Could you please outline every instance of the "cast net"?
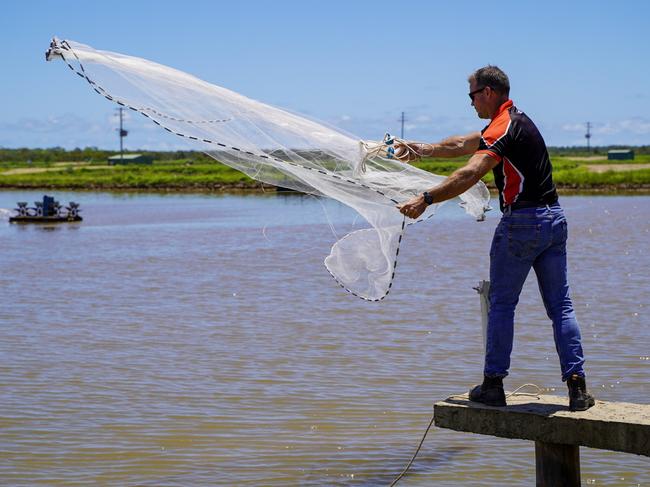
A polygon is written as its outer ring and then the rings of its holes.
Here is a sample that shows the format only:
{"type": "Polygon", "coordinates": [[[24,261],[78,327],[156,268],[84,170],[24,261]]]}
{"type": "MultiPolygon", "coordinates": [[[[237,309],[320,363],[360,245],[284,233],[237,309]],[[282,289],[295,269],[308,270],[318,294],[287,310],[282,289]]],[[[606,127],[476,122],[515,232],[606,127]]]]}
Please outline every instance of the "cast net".
{"type": "MultiPolygon", "coordinates": [[[[140,58],[95,49],[72,41],[54,39],[46,55],[47,59],[61,59],[96,92],[112,102],[141,114],[163,129],[187,140],[212,157],[262,182],[336,200],[356,210],[369,224],[368,228],[353,231],[334,243],[324,262],[327,269],[340,285],[350,293],[367,300],[381,300],[388,294],[393,282],[400,245],[406,226],[416,221],[407,219],[396,209],[396,205],[442,182],[445,177],[432,174],[392,158],[385,142],[366,142],[334,127],[246,97],[230,90],[209,83],[184,72],[140,58]]],[[[489,191],[480,181],[460,197],[464,211],[481,220],[489,202],[489,191]]],[[[440,205],[431,205],[418,221],[431,217],[440,205]]]]}

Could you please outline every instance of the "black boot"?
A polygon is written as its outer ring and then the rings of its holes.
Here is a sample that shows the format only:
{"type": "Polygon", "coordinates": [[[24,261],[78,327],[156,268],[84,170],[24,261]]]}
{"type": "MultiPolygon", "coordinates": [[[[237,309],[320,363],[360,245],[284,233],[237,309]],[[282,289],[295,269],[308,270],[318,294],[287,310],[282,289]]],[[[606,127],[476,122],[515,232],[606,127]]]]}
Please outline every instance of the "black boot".
{"type": "Polygon", "coordinates": [[[596,404],[593,396],[587,392],[585,378],[577,375],[578,374],[574,374],[567,379],[567,383],[569,391],[569,409],[572,411],[585,411],[596,404]]]}
{"type": "Polygon", "coordinates": [[[482,385],[478,385],[472,388],[469,393],[469,397],[470,401],[479,402],[491,406],[498,406],[496,407],[506,406],[506,402],[502,377],[496,377],[492,378],[485,376],[482,385]]]}

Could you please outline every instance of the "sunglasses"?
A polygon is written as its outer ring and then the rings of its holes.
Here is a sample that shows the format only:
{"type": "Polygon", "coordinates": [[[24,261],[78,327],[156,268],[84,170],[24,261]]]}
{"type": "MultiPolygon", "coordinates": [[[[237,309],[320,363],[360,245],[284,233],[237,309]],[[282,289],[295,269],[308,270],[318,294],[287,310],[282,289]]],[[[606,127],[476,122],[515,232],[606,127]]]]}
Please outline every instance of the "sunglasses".
{"type": "Polygon", "coordinates": [[[472,91],[468,94],[472,102],[473,100],[474,102],[475,95],[476,95],[489,87],[487,86],[482,87],[482,88],[472,91]]]}

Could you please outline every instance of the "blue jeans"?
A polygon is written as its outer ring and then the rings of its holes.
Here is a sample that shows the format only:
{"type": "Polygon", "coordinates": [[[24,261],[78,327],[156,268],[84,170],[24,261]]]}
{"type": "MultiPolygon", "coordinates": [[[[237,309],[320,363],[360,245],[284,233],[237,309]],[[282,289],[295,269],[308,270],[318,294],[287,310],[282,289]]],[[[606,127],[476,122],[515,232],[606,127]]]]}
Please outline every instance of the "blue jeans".
{"type": "Polygon", "coordinates": [[[555,343],[561,366],[562,381],[574,374],[584,376],[584,361],[580,332],[570,296],[567,275],[567,259],[566,255],[567,223],[562,208],[556,203],[549,206],[506,211],[496,229],[490,252],[490,290],[489,295],[490,307],[487,332],[485,365],[484,374],[490,377],[505,377],[508,373],[513,342],[514,316],[520,293],[531,267],[535,270],[540,291],[548,316],[552,320],[555,343]]]}

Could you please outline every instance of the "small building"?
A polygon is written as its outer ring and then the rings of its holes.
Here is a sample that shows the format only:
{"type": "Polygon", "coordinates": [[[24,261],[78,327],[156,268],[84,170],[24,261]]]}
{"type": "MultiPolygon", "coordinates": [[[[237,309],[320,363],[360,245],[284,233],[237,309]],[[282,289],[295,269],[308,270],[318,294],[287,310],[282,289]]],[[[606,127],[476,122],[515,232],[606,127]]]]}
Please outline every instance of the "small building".
{"type": "Polygon", "coordinates": [[[634,160],[634,151],[630,149],[621,149],[619,150],[609,150],[607,154],[608,156],[608,160],[634,160]]]}
{"type": "Polygon", "coordinates": [[[119,155],[110,156],[108,159],[108,165],[123,164],[150,164],[154,161],[152,157],[140,154],[122,154],[124,155],[117,154],[119,155]]]}

